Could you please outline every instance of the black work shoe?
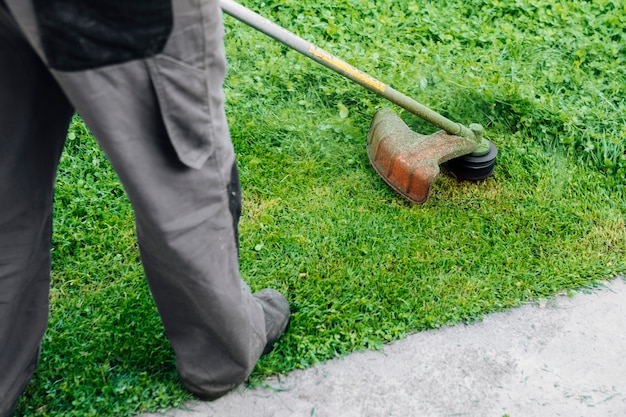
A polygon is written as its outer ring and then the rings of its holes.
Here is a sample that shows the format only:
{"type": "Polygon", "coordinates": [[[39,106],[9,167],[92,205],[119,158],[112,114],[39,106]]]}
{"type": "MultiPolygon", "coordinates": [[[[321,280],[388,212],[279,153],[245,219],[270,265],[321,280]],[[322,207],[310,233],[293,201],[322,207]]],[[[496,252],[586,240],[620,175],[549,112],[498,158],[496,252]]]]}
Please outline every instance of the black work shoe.
{"type": "Polygon", "coordinates": [[[272,289],[267,288],[253,294],[253,295],[261,305],[263,309],[265,321],[267,342],[262,354],[268,354],[272,349],[274,344],[278,341],[280,337],[286,330],[288,326],[290,317],[290,309],[288,300],[279,292],[272,289]]]}

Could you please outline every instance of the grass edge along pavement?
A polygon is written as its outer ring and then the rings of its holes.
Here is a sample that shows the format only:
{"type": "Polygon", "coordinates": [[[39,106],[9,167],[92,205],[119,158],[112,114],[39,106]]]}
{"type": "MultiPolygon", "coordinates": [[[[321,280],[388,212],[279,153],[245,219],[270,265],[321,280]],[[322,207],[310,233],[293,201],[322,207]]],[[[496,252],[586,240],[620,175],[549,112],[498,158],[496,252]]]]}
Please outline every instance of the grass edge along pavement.
{"type": "MultiPolygon", "coordinates": [[[[306,366],[357,350],[377,347],[416,331],[479,318],[483,315],[566,290],[575,291],[625,271],[624,134],[624,104],[620,102],[626,80],[623,59],[624,34],[619,29],[626,13],[616,2],[502,2],[467,5],[457,1],[443,10],[433,3],[351,1],[309,4],[287,0],[245,3],[335,53],[455,120],[483,123],[500,152],[494,177],[479,183],[458,182],[445,171],[436,182],[429,202],[413,207],[388,188],[369,166],[365,152],[365,133],[374,110],[387,103],[248,28],[227,18],[227,51],[231,68],[226,85],[229,117],[242,175],[245,202],[241,228],[241,271],[254,290],[270,286],[286,292],[295,311],[290,330],[274,352],[261,360],[250,380],[261,384],[264,376],[306,366]],[[480,19],[466,19],[478,10],[480,19]]],[[[18,416],[127,416],[178,405],[189,398],[177,382],[173,358],[145,283],[134,240],[133,215],[119,182],[80,119],[72,123],[57,182],[50,326],[45,338],[39,368],[18,409],[18,416]]],[[[414,130],[426,134],[431,127],[409,115],[401,114],[414,130]]]]}

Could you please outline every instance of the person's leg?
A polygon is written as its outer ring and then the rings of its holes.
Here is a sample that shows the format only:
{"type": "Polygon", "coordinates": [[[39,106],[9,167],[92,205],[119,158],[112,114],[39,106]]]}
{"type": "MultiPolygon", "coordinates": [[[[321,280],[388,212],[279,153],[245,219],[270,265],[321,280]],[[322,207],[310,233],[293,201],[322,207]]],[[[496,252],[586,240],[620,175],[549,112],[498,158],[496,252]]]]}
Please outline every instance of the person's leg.
{"type": "MultiPolygon", "coordinates": [[[[178,369],[184,384],[191,392],[208,397],[221,395],[245,379],[254,366],[266,342],[262,308],[255,302],[239,275],[234,223],[236,218],[231,210],[231,197],[237,197],[234,185],[235,162],[231,146],[225,136],[212,141],[213,152],[201,169],[190,168],[179,161],[163,123],[150,78],[143,63],[133,62],[113,68],[91,71],[88,78],[111,77],[122,89],[96,87],[92,91],[101,91],[98,104],[76,98],[77,109],[102,146],[125,187],[135,212],[137,235],[143,266],[167,334],[176,354],[178,369]],[[99,106],[104,103],[115,103],[120,112],[103,111],[99,106]]],[[[82,86],[81,96],[91,88],[80,82],[82,86]]]]}
{"type": "MultiPolygon", "coordinates": [[[[178,368],[183,384],[192,392],[206,398],[218,397],[245,380],[263,352],[285,329],[289,315],[288,302],[279,294],[270,290],[253,297],[238,273],[237,224],[240,207],[240,193],[234,153],[225,117],[222,85],[225,69],[221,10],[216,0],[197,1],[181,0],[173,2],[173,29],[162,52],[150,57],[93,68],[72,68],[71,72],[58,68],[52,72],[103,148],[125,187],[135,211],[137,234],[144,269],[168,336],[176,355],[178,368]]],[[[46,45],[47,36],[41,36],[43,55],[48,56],[57,45],[46,45]]],[[[56,27],[48,19],[48,30],[64,30],[64,26],[56,27]]],[[[19,0],[10,3],[28,14],[19,0]]],[[[49,3],[41,1],[38,6],[45,9],[49,3]]],[[[60,66],[68,60],[56,59],[60,66]]],[[[85,60],[87,67],[94,61],[85,60]]]]}
{"type": "Polygon", "coordinates": [[[54,177],[69,121],[73,110],[47,70],[20,33],[3,0],[0,0],[0,416],[8,415],[34,372],[43,335],[47,325],[50,270],[51,215],[54,177]]]}

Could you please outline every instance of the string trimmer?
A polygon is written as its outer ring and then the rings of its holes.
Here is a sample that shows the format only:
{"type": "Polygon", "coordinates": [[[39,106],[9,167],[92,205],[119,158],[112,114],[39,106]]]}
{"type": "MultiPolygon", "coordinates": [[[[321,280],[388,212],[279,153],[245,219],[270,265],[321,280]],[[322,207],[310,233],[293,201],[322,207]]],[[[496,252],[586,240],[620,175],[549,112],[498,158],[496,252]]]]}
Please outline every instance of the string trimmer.
{"type": "Polygon", "coordinates": [[[493,172],[497,150],[494,144],[483,137],[483,127],[478,124],[470,124],[469,128],[459,123],[452,121],[360,70],[232,0],[220,0],[221,7],[224,12],[364,87],[437,127],[443,130],[430,135],[422,135],[411,130],[394,111],[385,108],[380,110],[375,114],[369,129],[367,144],[367,151],[371,164],[380,176],[395,190],[413,202],[422,204],[427,198],[431,188],[440,171],[439,165],[446,162],[449,169],[460,179],[477,180],[489,177],[493,172]]]}

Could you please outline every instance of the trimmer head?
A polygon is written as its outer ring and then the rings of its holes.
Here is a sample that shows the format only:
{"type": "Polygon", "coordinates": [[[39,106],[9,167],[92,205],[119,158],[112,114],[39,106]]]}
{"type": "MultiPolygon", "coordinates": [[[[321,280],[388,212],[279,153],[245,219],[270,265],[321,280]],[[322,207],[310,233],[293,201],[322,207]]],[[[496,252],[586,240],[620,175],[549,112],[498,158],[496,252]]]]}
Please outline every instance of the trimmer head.
{"type": "Polygon", "coordinates": [[[494,170],[495,162],[498,152],[496,146],[490,141],[483,139],[485,143],[484,149],[478,150],[466,155],[450,160],[445,163],[445,167],[453,173],[460,180],[478,181],[487,178],[493,174],[494,170]]]}
{"type": "Polygon", "coordinates": [[[395,190],[413,202],[422,204],[428,198],[430,190],[440,171],[439,165],[447,161],[475,151],[479,145],[475,140],[450,134],[440,131],[430,135],[421,135],[411,130],[393,110],[385,108],[378,111],[373,118],[368,134],[367,151],[371,164],[381,177],[395,190]]]}

